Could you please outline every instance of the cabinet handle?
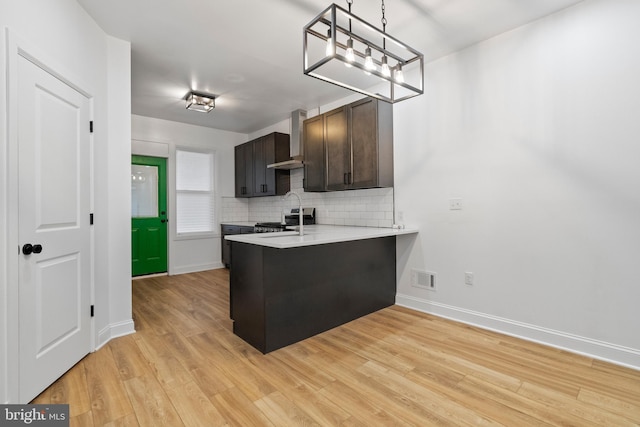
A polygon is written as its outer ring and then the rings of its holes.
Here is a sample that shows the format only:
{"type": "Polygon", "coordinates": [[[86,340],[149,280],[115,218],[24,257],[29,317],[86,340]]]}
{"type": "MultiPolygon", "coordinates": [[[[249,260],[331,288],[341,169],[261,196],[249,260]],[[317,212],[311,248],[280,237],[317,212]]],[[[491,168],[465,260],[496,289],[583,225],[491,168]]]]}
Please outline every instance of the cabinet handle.
{"type": "Polygon", "coordinates": [[[347,175],[348,177],[347,173],[344,173],[343,180],[343,184],[346,184],[344,185],[348,184],[348,179],[347,175]]]}
{"type": "Polygon", "coordinates": [[[353,184],[352,177],[352,173],[350,172],[348,172],[348,184],[353,184]]]}

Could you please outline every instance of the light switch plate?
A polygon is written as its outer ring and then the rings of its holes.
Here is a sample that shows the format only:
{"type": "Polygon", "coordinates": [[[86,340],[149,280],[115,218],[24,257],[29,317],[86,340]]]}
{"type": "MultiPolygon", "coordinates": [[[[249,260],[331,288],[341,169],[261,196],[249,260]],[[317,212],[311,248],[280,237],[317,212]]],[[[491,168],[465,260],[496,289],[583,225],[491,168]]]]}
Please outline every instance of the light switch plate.
{"type": "Polygon", "coordinates": [[[461,210],[462,208],[462,199],[460,198],[453,198],[449,199],[449,209],[452,210],[461,210]]]}

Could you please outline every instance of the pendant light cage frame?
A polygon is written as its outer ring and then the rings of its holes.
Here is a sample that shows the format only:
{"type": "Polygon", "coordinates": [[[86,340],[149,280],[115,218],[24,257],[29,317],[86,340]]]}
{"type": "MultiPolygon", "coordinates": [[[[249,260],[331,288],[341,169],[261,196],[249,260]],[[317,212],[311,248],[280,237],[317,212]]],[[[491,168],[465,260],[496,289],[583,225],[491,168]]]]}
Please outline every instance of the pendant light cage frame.
{"type": "Polygon", "coordinates": [[[402,101],[423,94],[424,90],[424,55],[390,35],[334,3],[329,6],[303,28],[303,74],[391,103],[402,101]],[[348,56],[354,59],[348,59],[347,51],[350,47],[354,52],[348,56]],[[382,71],[385,64],[388,68],[388,74],[382,71]]]}

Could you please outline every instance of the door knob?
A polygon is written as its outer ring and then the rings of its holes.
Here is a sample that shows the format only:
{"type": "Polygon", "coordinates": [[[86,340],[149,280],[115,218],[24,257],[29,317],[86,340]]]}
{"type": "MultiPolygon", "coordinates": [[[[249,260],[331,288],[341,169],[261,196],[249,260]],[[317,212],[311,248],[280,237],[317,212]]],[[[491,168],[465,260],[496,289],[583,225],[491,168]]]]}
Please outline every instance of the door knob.
{"type": "Polygon", "coordinates": [[[29,255],[33,253],[37,254],[41,253],[43,248],[40,244],[33,245],[29,243],[26,244],[22,246],[22,253],[25,255],[29,255]]]}

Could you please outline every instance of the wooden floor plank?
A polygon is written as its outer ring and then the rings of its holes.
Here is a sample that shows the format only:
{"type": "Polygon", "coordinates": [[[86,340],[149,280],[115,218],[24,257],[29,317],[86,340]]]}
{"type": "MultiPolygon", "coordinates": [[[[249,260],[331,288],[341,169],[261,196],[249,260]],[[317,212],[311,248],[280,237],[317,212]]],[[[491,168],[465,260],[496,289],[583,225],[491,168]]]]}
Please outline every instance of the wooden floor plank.
{"type": "Polygon", "coordinates": [[[259,426],[280,427],[276,424],[273,424],[259,408],[238,389],[234,387],[217,394],[212,400],[213,404],[218,409],[229,425],[241,427],[248,426],[259,426]]]}
{"type": "Polygon", "coordinates": [[[580,402],[584,402],[601,411],[620,415],[630,420],[636,420],[640,419],[640,399],[634,403],[631,403],[625,400],[608,396],[595,391],[583,388],[580,392],[578,399],[580,402]]]}
{"type": "Polygon", "coordinates": [[[275,391],[254,402],[254,403],[274,425],[279,426],[295,425],[308,426],[316,426],[320,427],[322,425],[298,406],[289,400],[279,392],[275,391]]]}
{"type": "Polygon", "coordinates": [[[158,380],[151,374],[146,374],[139,377],[134,377],[125,381],[124,382],[127,392],[139,423],[144,426],[159,426],[178,427],[184,425],[167,395],[166,391],[158,380]]]}
{"type": "Polygon", "coordinates": [[[137,334],[115,339],[85,358],[33,401],[33,403],[70,403],[71,426],[291,426],[420,426],[443,425],[565,426],[640,425],[640,372],[512,337],[424,314],[399,306],[390,307],[264,356],[232,333],[229,311],[229,271],[221,269],[189,274],[138,279],[132,285],[133,313],[137,334]]]}
{"type": "Polygon", "coordinates": [[[150,369],[158,380],[163,386],[168,388],[177,387],[190,382],[194,379],[190,374],[168,348],[165,339],[152,333],[141,333],[138,334],[139,339],[138,344],[142,354],[149,360],[150,369]]]}
{"type": "Polygon", "coordinates": [[[595,425],[606,426],[620,426],[618,427],[638,425],[628,419],[613,412],[600,410],[600,408],[590,405],[559,392],[551,391],[543,387],[534,384],[524,383],[522,387],[518,390],[518,394],[540,403],[552,409],[556,412],[561,412],[569,414],[579,419],[584,420],[585,425],[588,422],[595,425]]]}
{"type": "Polygon", "coordinates": [[[149,359],[144,356],[137,344],[134,336],[130,335],[119,339],[110,341],[108,345],[112,352],[114,360],[118,369],[121,379],[125,380],[143,375],[150,371],[149,359]]]}
{"type": "MultiPolygon", "coordinates": [[[[83,360],[85,368],[88,394],[91,404],[94,425],[101,426],[113,420],[121,418],[133,413],[134,411],[119,374],[114,358],[109,346],[105,346],[100,350],[87,356],[83,360]]],[[[69,399],[70,406],[75,406],[79,404],[76,399],[69,399]]]]}
{"type": "Polygon", "coordinates": [[[228,425],[223,417],[194,381],[176,388],[165,389],[171,401],[182,421],[186,426],[202,427],[215,427],[228,425]]]}

